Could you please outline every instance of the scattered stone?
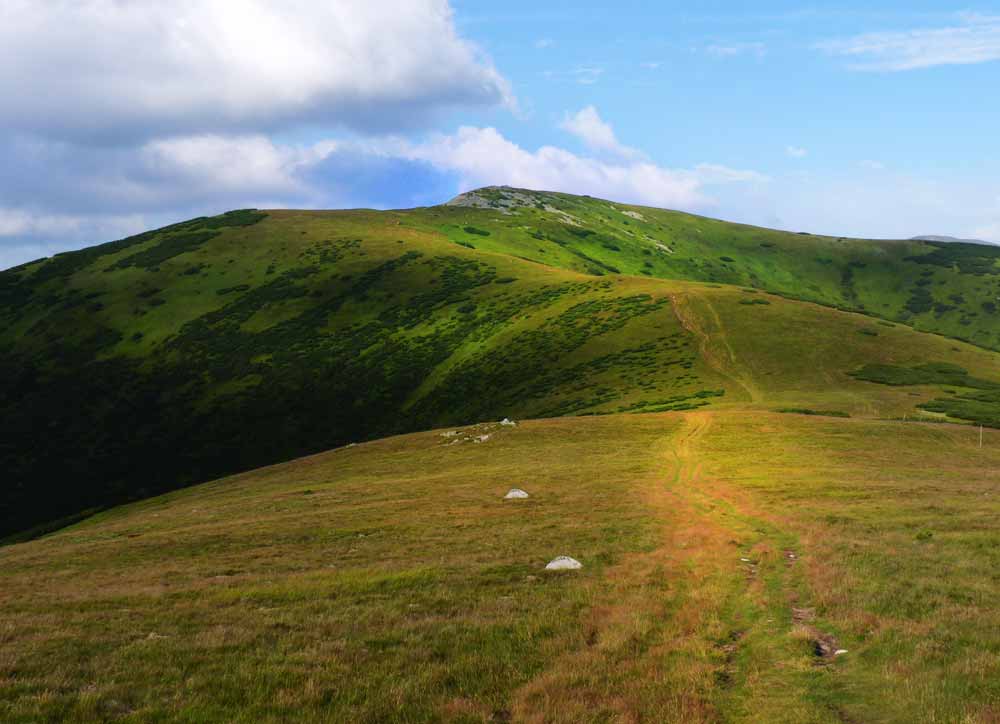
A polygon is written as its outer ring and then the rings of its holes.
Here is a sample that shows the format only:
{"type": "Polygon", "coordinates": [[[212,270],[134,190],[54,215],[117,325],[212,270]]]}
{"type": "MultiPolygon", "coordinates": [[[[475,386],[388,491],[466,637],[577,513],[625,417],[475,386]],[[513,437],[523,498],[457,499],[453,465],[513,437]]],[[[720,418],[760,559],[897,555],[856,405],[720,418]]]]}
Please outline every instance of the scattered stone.
{"type": "Polygon", "coordinates": [[[835,638],[829,634],[817,633],[816,637],[813,642],[814,652],[815,656],[822,659],[828,659],[836,654],[835,652],[841,650],[837,647],[835,638]]]}
{"type": "Polygon", "coordinates": [[[575,559],[567,556],[558,556],[547,564],[545,568],[547,570],[574,570],[582,568],[582,564],[575,559]]]}
{"type": "Polygon", "coordinates": [[[504,499],[525,499],[530,497],[528,493],[522,489],[516,488],[512,488],[504,497],[504,499]]]}
{"type": "Polygon", "coordinates": [[[485,442],[489,440],[491,436],[488,434],[484,434],[473,438],[473,443],[481,443],[485,442]]]}
{"type": "Polygon", "coordinates": [[[848,650],[844,649],[838,649],[834,652],[834,656],[838,656],[849,653],[848,652],[848,650]]]}
{"type": "Polygon", "coordinates": [[[516,426],[517,423],[510,419],[505,417],[503,420],[501,420],[499,424],[503,426],[516,426]]]}
{"type": "Polygon", "coordinates": [[[440,434],[441,437],[450,438],[455,436],[459,434],[459,431],[455,430],[451,431],[447,431],[440,434]]]}

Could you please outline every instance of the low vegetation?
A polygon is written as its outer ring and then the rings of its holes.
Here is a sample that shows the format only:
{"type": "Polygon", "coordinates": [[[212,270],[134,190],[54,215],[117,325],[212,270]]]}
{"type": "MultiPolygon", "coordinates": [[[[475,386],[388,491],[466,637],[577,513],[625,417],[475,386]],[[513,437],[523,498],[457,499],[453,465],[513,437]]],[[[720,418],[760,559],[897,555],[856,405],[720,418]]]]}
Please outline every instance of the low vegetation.
{"type": "Polygon", "coordinates": [[[948,393],[947,397],[939,397],[918,405],[919,409],[992,427],[1000,427],[1000,381],[987,380],[970,375],[968,371],[959,366],[946,363],[928,363],[910,368],[881,364],[868,365],[853,374],[855,378],[887,385],[902,386],[912,386],[919,385],[935,387],[940,392],[948,393]]]}
{"type": "Polygon", "coordinates": [[[698,412],[568,418],[427,432],[345,448],[181,491],[101,514],[49,537],[0,550],[0,718],[8,722],[206,720],[233,721],[795,721],[990,721],[1000,694],[1000,629],[991,570],[996,568],[1000,433],[988,431],[984,447],[968,428],[755,412],[698,412]],[[580,572],[545,572],[546,562],[566,554],[584,563],[580,572]],[[513,484],[530,492],[527,500],[503,501],[513,484]]]}
{"type": "Polygon", "coordinates": [[[920,408],[955,419],[998,424],[993,391],[963,388],[948,400],[876,386],[846,373],[881,363],[913,368],[933,360],[961,366],[985,380],[995,358],[971,346],[915,333],[910,325],[973,340],[981,349],[1000,343],[989,311],[1000,277],[989,270],[993,252],[916,242],[884,243],[790,234],[588,198],[508,189],[487,189],[438,207],[396,212],[311,212],[243,210],[195,220],[0,272],[0,461],[8,481],[0,499],[0,538],[93,510],[355,441],[481,419],[660,411],[738,405],[843,410],[846,414],[903,416],[920,408]],[[933,301],[926,311],[906,310],[914,288],[933,301]],[[894,328],[874,324],[870,314],[899,320],[894,328]]]}

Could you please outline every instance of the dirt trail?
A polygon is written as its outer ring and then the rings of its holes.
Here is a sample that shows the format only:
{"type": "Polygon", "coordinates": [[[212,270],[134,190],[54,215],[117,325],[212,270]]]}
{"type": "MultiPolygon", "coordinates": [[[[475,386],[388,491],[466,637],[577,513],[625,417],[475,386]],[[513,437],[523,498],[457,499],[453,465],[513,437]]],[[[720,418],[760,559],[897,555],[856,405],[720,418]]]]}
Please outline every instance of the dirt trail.
{"type": "Polygon", "coordinates": [[[663,475],[652,477],[644,493],[661,531],[656,549],[631,555],[605,571],[603,578],[593,583],[590,593],[593,604],[581,619],[583,645],[570,651],[516,693],[512,710],[514,721],[541,722],[619,721],[714,722],[723,717],[717,706],[720,695],[719,682],[735,678],[734,662],[747,625],[726,620],[734,599],[763,597],[762,584],[749,575],[739,556],[751,550],[744,516],[752,515],[753,505],[736,491],[706,477],[697,451],[712,427],[713,413],[701,411],[684,414],[684,425],[666,440],[661,456],[666,464],[663,475]],[[746,552],[735,544],[737,538],[745,539],[746,552]]]}
{"type": "Polygon", "coordinates": [[[736,354],[729,342],[723,323],[715,308],[707,298],[692,292],[670,294],[674,312],[682,326],[698,339],[700,352],[708,365],[719,374],[733,382],[745,392],[748,400],[752,403],[758,402],[761,397],[760,391],[740,369],[736,354]],[[696,301],[705,314],[701,314],[694,307],[696,301]]]}
{"type": "Polygon", "coordinates": [[[664,475],[652,476],[644,492],[659,528],[659,544],[652,550],[627,556],[591,585],[592,606],[581,618],[582,645],[567,652],[514,695],[513,721],[542,722],[618,721],[711,722],[727,719],[728,696],[744,696],[745,674],[737,668],[741,650],[761,638],[762,630],[791,627],[790,601],[796,600],[789,586],[796,576],[788,557],[789,535],[744,492],[705,474],[699,452],[713,427],[713,412],[699,411],[684,414],[684,424],[663,442],[664,475]]]}

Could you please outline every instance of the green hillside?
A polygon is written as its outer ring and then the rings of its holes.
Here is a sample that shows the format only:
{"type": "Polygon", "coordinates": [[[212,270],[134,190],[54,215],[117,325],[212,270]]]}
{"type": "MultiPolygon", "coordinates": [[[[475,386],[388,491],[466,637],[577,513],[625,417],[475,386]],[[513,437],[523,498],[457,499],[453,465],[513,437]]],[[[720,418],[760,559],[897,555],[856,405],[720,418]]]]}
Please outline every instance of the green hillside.
{"type": "Polygon", "coordinates": [[[241,211],[192,221],[0,272],[0,461],[5,471],[0,508],[0,536],[193,483],[353,442],[403,432],[487,420],[710,408],[808,411],[870,417],[928,416],[1000,425],[1000,357],[989,349],[1000,344],[994,304],[1000,277],[993,246],[844,240],[763,230],[676,213],[566,195],[488,188],[438,207],[400,211],[241,211]]]}
{"type": "Polygon", "coordinates": [[[459,197],[446,206],[412,212],[429,228],[445,234],[454,241],[587,273],[618,273],[749,286],[796,298],[866,313],[971,342],[992,349],[1000,349],[1000,246],[932,241],[878,241],[782,232],[670,211],[563,194],[543,193],[502,187],[482,189],[459,197]]]}

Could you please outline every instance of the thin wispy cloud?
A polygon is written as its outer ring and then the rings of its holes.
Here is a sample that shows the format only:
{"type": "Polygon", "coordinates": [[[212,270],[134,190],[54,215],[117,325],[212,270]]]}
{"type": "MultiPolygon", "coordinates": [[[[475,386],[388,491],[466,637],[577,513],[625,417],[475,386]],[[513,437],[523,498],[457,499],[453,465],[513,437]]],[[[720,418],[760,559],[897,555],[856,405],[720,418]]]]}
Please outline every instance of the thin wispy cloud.
{"type": "Polygon", "coordinates": [[[710,55],[719,58],[727,58],[746,55],[757,57],[763,57],[766,53],[766,45],[761,42],[742,42],[736,43],[721,44],[721,43],[708,45],[704,50],[710,55]]]}
{"type": "Polygon", "coordinates": [[[1000,60],[1000,16],[963,13],[958,16],[960,23],[946,27],[900,31],[867,33],[846,38],[826,41],[817,45],[818,49],[834,55],[856,59],[847,67],[860,71],[886,71],[891,72],[908,71],[946,65],[968,65],[1000,60]]]}
{"type": "Polygon", "coordinates": [[[786,147],[786,154],[790,157],[794,158],[799,159],[806,157],[808,153],[807,149],[790,145],[786,147]]]}
{"type": "Polygon", "coordinates": [[[559,70],[547,69],[540,72],[539,75],[547,80],[564,83],[568,82],[583,85],[592,85],[597,83],[601,78],[605,72],[604,68],[598,65],[581,65],[572,68],[559,70]]]}
{"type": "Polygon", "coordinates": [[[552,38],[544,37],[545,38],[540,38],[535,41],[534,45],[536,49],[546,49],[551,47],[554,45],[554,41],[552,38]]]}
{"type": "Polygon", "coordinates": [[[596,66],[582,66],[574,69],[571,74],[575,79],[577,83],[584,85],[591,85],[596,83],[604,73],[604,69],[596,66]]]}

